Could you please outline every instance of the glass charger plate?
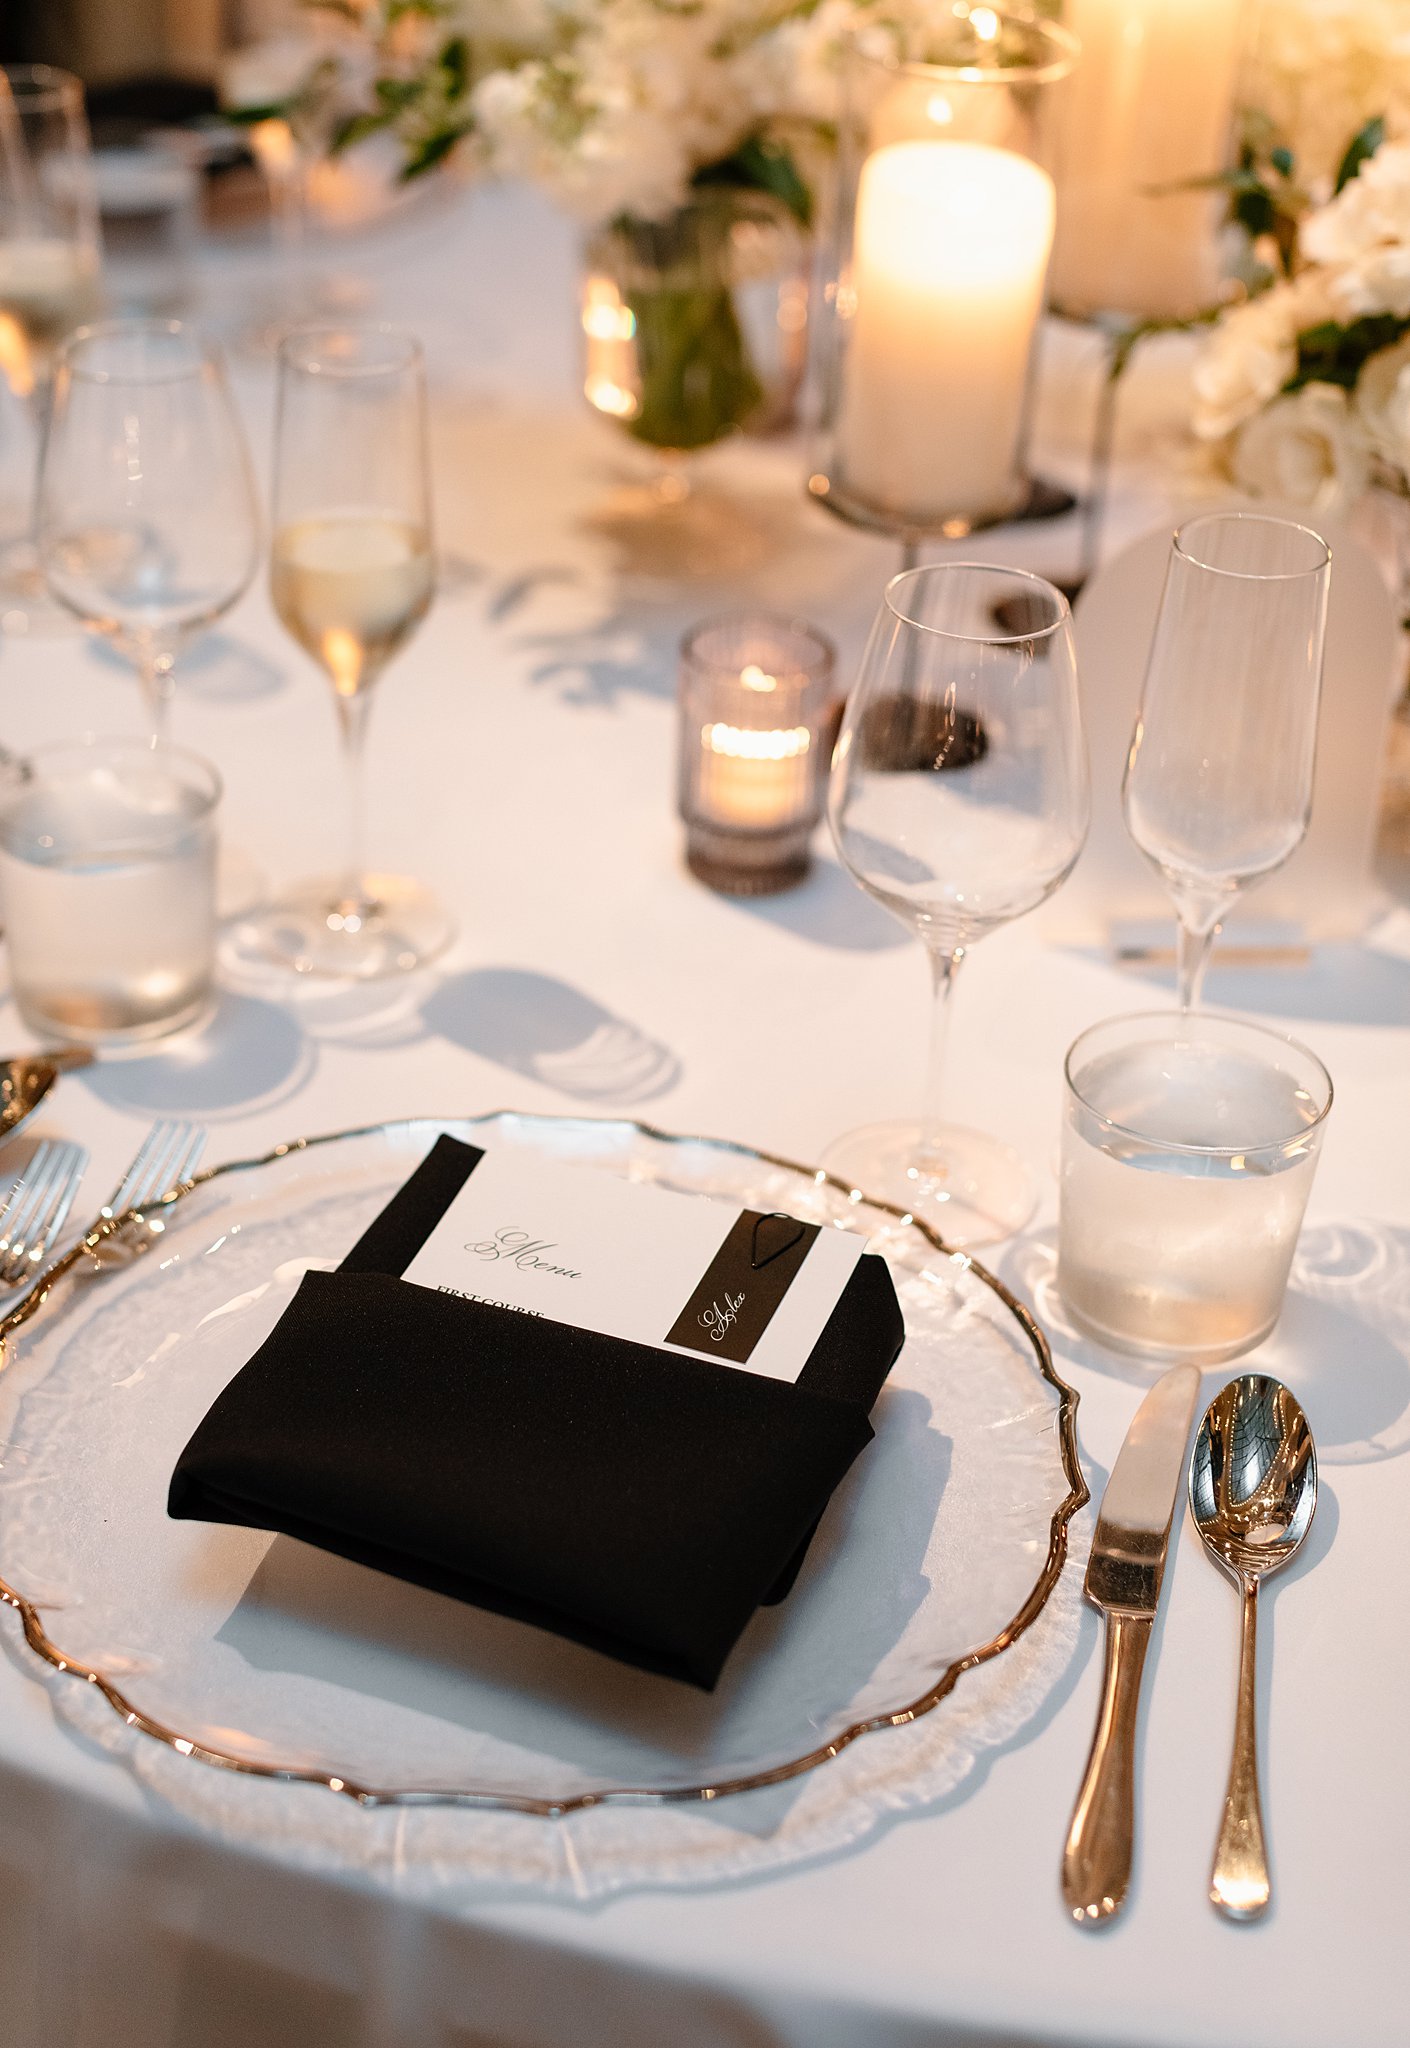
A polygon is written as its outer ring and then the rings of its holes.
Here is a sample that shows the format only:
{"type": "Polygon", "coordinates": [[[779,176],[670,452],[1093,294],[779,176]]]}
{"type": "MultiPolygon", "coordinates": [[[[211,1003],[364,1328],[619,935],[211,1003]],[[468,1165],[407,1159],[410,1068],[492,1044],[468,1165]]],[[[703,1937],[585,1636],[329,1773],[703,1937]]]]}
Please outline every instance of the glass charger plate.
{"type": "Polygon", "coordinates": [[[635,1883],[707,1881],[804,1857],[858,1838],[887,1810],[931,1801],[957,1785],[980,1752],[1021,1727],[1067,1662],[1075,1636],[1077,1595],[1064,1566],[1070,1518],[1087,1497],[1075,1451],[1075,1396],[1056,1376],[1037,1325],[974,1261],[820,1174],[724,1142],[670,1137],[630,1122],[498,1114],[478,1119],[404,1122],[283,1147],[266,1159],[212,1169],[164,1208],[154,1249],[128,1264],[95,1273],[90,1258],[64,1262],[32,1319],[10,1318],[0,1390],[0,1590],[20,1612],[26,1646],[45,1661],[59,1710],[204,1824],[312,1862],[384,1872],[402,1891],[507,1886],[591,1896],[635,1883]],[[877,1435],[837,1493],[790,1599],[756,1616],[712,1695],[331,1557],[281,1536],[167,1519],[166,1488],[177,1454],[213,1399],[264,1339],[308,1268],[336,1264],[442,1131],[863,1232],[893,1267],[908,1339],[873,1417],[877,1435]]]}

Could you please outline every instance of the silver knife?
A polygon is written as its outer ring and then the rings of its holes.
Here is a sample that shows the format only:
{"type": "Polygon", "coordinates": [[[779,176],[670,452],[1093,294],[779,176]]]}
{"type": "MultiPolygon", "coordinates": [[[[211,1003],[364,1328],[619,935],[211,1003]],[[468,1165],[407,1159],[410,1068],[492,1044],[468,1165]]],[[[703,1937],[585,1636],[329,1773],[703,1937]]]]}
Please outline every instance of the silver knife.
{"type": "Polygon", "coordinates": [[[1131,1425],[1106,1488],[1085,1579],[1084,1594],[1106,1617],[1104,1690],[1091,1750],[1070,1826],[1062,1867],[1063,1898],[1074,1918],[1084,1926],[1102,1922],[1120,1911],[1128,1889],[1134,1833],[1135,1753],[1139,1692],[1147,1645],[1159,1598],[1174,1508],[1184,1474],[1190,1429],[1201,1383],[1200,1368],[1186,1364],[1169,1370],[1146,1395],[1131,1425]]]}

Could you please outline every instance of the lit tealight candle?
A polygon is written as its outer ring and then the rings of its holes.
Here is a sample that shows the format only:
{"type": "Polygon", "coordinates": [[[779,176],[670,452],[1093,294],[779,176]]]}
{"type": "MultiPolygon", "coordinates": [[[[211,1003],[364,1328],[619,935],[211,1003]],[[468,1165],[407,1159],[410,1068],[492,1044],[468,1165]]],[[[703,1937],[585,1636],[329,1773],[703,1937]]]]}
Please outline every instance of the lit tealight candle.
{"type": "Polygon", "coordinates": [[[1012,505],[1033,335],[1042,309],[1046,268],[1054,231],[1055,195],[1051,177],[1029,159],[985,143],[923,140],[888,143],[866,159],[859,182],[851,275],[846,289],[851,324],[837,437],[838,483],[896,526],[957,529],[1002,515],[1012,505]]]}
{"type": "Polygon", "coordinates": [[[790,826],[807,804],[812,737],[806,724],[770,730],[741,727],[725,721],[712,721],[701,729],[702,758],[699,791],[701,806],[718,824],[753,830],[790,826]]]}
{"type": "Polygon", "coordinates": [[[831,646],[808,628],[764,617],[715,620],[687,636],[681,654],[681,808],[688,825],[688,863],[703,880],[734,893],[763,893],[802,878],[807,866],[809,837],[820,815],[833,718],[831,646]]]}

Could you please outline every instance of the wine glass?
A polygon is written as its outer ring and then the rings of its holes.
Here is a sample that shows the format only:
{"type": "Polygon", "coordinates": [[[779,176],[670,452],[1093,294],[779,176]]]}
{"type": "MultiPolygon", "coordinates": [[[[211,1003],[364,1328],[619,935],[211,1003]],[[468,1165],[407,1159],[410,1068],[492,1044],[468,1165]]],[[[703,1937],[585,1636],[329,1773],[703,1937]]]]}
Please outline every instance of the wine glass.
{"type": "Polygon", "coordinates": [[[364,745],[373,684],[427,615],[435,584],[422,353],[416,339],[393,327],[342,323],[295,329],[279,344],[271,584],[274,607],[288,632],[323,669],[331,685],[348,778],[346,853],[341,874],[300,887],[259,921],[257,936],[265,951],[297,971],[366,978],[411,970],[439,953],[452,937],[452,923],[433,897],[417,882],[363,871],[364,745]]]}
{"type": "Polygon", "coordinates": [[[73,74],[45,65],[19,65],[0,68],[0,369],[16,405],[10,428],[25,444],[7,464],[12,501],[7,506],[4,558],[0,571],[8,628],[26,631],[49,607],[34,551],[34,484],[54,348],[66,333],[97,310],[100,296],[100,254],[97,201],[82,84],[73,74]]]}
{"type": "Polygon", "coordinates": [[[1067,600],[1048,583],[1025,572],[970,562],[947,562],[904,571],[888,584],[841,727],[829,791],[829,822],[842,860],[858,883],[922,940],[935,989],[929,1103],[923,1119],[865,1127],[840,1140],[824,1162],[841,1178],[934,1224],[953,1246],[992,1241],[1022,1227],[1034,1203],[1031,1176],[1018,1155],[983,1133],[941,1121],[939,1099],[949,1000],[957,969],[976,938],[1043,903],[1070,872],[1086,836],[1090,797],[1067,600]]]}
{"type": "Polygon", "coordinates": [[[218,356],[194,329],[179,321],[134,319],[77,329],[60,348],[38,494],[39,555],[51,595],[88,625],[105,633],[137,670],[154,734],[164,737],[176,663],[180,651],[232,606],[251,581],[257,562],[260,527],[247,450],[218,356]]]}
{"type": "Polygon", "coordinates": [[[1239,893],[1286,862],[1305,836],[1310,814],[1331,558],[1325,540],[1308,528],[1266,515],[1224,511],[1193,519],[1175,534],[1123,783],[1124,814],[1132,840],[1162,875],[1177,911],[1179,1003],[1187,1011],[1197,1002],[1214,938],[1239,893]]]}

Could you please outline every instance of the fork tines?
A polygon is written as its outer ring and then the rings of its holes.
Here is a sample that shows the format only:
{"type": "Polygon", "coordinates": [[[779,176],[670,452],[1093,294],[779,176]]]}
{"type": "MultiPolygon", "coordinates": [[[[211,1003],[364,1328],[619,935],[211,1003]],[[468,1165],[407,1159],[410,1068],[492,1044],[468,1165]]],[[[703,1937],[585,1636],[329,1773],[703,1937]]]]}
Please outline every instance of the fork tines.
{"type": "Polygon", "coordinates": [[[0,1285],[18,1286],[36,1270],[48,1247],[66,1220],[88,1164],[88,1152],[73,1143],[43,1140],[0,1204],[0,1285]]]}
{"type": "Polygon", "coordinates": [[[106,1220],[155,1202],[193,1174],[207,1141],[204,1127],[180,1120],[162,1119],[155,1123],[101,1214],[106,1220]]]}

